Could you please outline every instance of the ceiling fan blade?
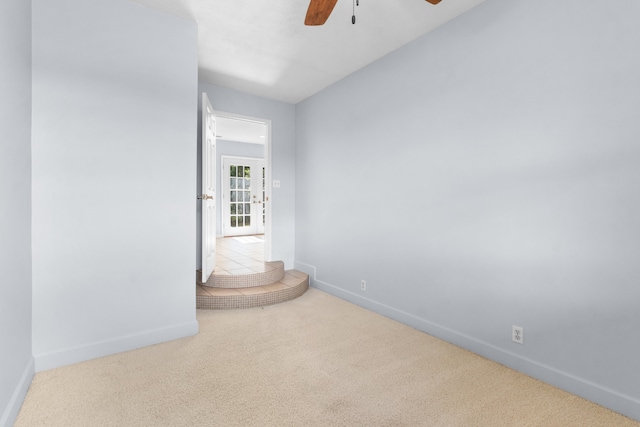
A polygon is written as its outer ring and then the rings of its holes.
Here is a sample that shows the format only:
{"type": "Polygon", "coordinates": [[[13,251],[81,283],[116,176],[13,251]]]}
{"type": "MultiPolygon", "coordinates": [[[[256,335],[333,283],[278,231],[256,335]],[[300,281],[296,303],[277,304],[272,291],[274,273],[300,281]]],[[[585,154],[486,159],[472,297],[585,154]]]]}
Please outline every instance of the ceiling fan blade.
{"type": "Polygon", "coordinates": [[[326,21],[330,15],[334,7],[338,0],[311,0],[306,15],[304,24],[311,26],[323,25],[326,21]]]}
{"type": "Polygon", "coordinates": [[[434,5],[438,4],[441,0],[425,0],[428,2],[434,5]]]}

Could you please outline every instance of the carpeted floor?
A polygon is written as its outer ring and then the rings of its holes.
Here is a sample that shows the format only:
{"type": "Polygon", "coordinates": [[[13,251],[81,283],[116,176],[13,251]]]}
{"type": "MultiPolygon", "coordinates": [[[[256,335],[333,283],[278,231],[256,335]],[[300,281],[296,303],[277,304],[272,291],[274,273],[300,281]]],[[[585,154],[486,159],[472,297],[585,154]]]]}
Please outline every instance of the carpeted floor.
{"type": "Polygon", "coordinates": [[[120,426],[475,426],[597,426],[640,427],[637,422],[398,323],[311,288],[301,298],[282,304],[258,309],[227,311],[198,311],[200,335],[36,374],[15,426],[120,426]]]}

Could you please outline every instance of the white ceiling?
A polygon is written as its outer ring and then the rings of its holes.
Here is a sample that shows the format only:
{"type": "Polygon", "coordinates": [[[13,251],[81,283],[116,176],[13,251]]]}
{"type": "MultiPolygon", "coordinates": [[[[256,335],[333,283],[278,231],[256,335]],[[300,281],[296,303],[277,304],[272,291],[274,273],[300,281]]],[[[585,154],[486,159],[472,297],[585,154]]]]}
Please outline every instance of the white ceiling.
{"type": "Polygon", "coordinates": [[[235,117],[218,116],[216,119],[216,138],[229,141],[250,143],[257,144],[264,144],[265,142],[268,129],[265,123],[257,121],[235,117]]]}
{"type": "Polygon", "coordinates": [[[331,16],[323,26],[310,27],[303,24],[309,0],[132,0],[139,4],[195,21],[198,25],[199,51],[199,80],[205,82],[284,102],[297,103],[357,70],[452,19],[485,0],[445,0],[434,6],[423,0],[361,0],[355,11],[357,19],[355,26],[351,24],[353,0],[339,0],[331,16]]]}

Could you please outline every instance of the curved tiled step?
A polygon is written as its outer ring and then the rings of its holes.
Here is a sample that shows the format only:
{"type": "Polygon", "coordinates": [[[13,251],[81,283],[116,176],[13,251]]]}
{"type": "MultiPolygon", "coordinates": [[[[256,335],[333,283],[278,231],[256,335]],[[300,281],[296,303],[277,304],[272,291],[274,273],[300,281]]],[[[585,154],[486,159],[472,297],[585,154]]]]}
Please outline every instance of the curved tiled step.
{"type": "Polygon", "coordinates": [[[291,300],[300,296],[309,288],[309,279],[307,274],[294,270],[289,270],[284,273],[284,277],[274,283],[258,286],[237,288],[233,289],[229,288],[215,288],[207,286],[197,285],[196,307],[199,309],[234,309],[251,308],[271,305],[291,300]]]}
{"type": "Polygon", "coordinates": [[[216,269],[211,275],[206,283],[202,283],[203,286],[217,288],[225,288],[229,289],[246,288],[268,285],[280,281],[284,276],[284,263],[280,261],[257,263],[251,267],[252,271],[249,271],[245,274],[232,274],[220,269],[216,269]]]}

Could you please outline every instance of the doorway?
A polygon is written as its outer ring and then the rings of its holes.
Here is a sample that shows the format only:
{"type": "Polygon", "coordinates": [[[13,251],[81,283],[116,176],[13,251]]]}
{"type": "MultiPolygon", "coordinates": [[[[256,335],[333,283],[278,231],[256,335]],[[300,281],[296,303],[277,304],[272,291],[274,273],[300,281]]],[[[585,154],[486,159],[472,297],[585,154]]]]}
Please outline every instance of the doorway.
{"type": "Polygon", "coordinates": [[[271,182],[271,120],[220,111],[216,111],[217,130],[216,137],[218,148],[217,156],[219,188],[217,205],[219,206],[216,238],[258,235],[263,241],[263,261],[271,261],[271,230],[272,218],[270,182],[271,182]]]}

